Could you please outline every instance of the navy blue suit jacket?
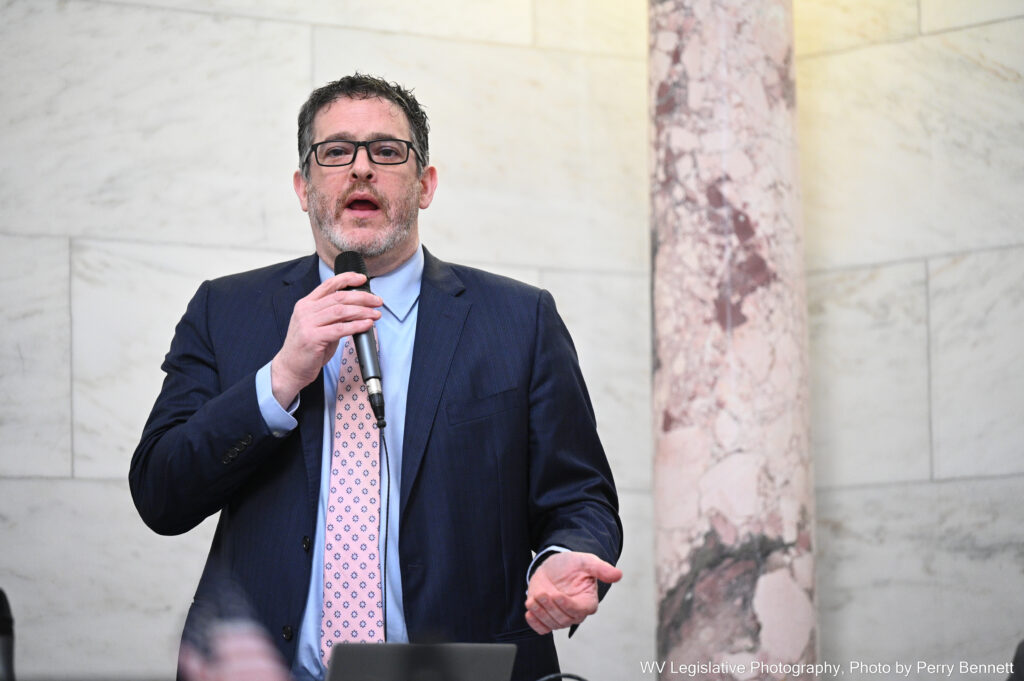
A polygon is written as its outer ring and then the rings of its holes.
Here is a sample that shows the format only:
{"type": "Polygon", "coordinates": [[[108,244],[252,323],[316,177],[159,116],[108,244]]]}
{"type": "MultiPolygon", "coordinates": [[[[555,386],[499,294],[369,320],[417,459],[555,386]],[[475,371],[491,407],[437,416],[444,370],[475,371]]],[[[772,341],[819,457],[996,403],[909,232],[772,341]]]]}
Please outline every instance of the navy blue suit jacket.
{"type": "MultiPolygon", "coordinates": [[[[400,553],[405,614],[410,640],[509,641],[520,645],[514,678],[529,681],[558,668],[552,637],[535,635],[524,620],[526,574],[532,552],[552,544],[592,553],[614,564],[622,542],[615,489],[571,339],[546,291],[475,269],[443,263],[426,252],[409,389],[400,495],[400,553]]],[[[257,619],[269,630],[290,666],[311,575],[310,541],[315,532],[323,427],[323,377],[301,390],[296,429],[284,438],[274,437],[261,417],[255,390],[255,372],[274,356],[283,343],[294,304],[319,284],[316,255],[202,283],[177,327],[163,367],[166,377],[131,463],[130,480],[134,501],[144,521],[159,534],[179,534],[220,511],[217,529],[193,607],[215,598],[216,573],[227,573],[248,597],[257,619]]]]}

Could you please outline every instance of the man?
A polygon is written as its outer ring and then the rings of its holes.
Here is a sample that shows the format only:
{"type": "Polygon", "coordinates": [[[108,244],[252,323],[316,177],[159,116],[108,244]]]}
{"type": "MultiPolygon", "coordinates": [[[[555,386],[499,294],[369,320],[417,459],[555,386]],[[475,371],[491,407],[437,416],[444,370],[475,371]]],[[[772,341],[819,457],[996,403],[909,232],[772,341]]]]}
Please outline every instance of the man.
{"type": "Polygon", "coordinates": [[[617,582],[621,535],[615,490],[572,344],[548,293],[511,280],[437,260],[419,244],[418,211],[430,205],[439,179],[428,163],[427,117],[410,91],[358,73],[315,90],[299,114],[299,165],[293,188],[312,225],[316,255],[202,284],[179,324],[163,367],[167,375],[130,466],[134,503],[148,526],[163,534],[183,533],[219,510],[217,530],[192,611],[215,598],[217,575],[226,573],[241,586],[297,679],[321,679],[333,645],[342,641],[510,641],[518,645],[514,679],[528,681],[559,669],[550,631],[577,624],[597,608],[601,582],[617,582]],[[362,420],[365,398],[349,338],[374,328],[379,340],[387,426],[362,420]],[[332,273],[338,253],[357,250],[365,258],[372,292],[349,290],[366,282],[360,273],[332,273]],[[339,459],[359,432],[360,459],[339,459]]]}

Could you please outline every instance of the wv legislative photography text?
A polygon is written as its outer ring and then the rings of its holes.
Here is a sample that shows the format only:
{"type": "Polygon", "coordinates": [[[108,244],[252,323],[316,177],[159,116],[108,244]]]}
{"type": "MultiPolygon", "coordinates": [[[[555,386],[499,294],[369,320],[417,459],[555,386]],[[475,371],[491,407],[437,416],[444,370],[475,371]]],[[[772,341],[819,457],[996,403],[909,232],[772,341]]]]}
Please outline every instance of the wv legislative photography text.
{"type": "Polygon", "coordinates": [[[877,677],[892,678],[974,678],[978,675],[1008,675],[1014,672],[1013,662],[978,663],[965,661],[951,662],[932,662],[925,660],[878,662],[852,660],[839,663],[828,661],[813,663],[782,663],[755,660],[741,663],[717,662],[680,663],[670,660],[641,660],[639,669],[644,675],[673,676],[692,678],[702,678],[707,675],[729,675],[738,679],[753,678],[768,675],[782,679],[798,678],[811,676],[821,679],[844,677],[854,679],[877,677]]]}

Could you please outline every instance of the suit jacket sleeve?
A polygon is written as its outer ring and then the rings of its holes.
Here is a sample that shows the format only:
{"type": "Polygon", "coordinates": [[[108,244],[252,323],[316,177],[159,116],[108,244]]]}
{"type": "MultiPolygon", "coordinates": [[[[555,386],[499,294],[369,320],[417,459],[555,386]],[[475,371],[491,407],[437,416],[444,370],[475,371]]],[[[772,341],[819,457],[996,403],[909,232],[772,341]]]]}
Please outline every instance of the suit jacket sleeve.
{"type": "Polygon", "coordinates": [[[532,544],[535,551],[554,545],[594,554],[606,561],[615,563],[621,551],[622,531],[614,482],[605,454],[597,434],[595,417],[570,336],[557,312],[551,295],[545,290],[539,295],[533,366],[529,391],[530,457],[529,481],[532,544]]]}
{"type": "Polygon", "coordinates": [[[211,283],[205,281],[195,295],[178,325],[169,351],[162,366],[166,376],[131,463],[129,478],[133,499],[142,518],[152,529],[161,534],[179,534],[187,531],[223,507],[230,497],[277,448],[278,440],[270,432],[259,411],[255,386],[256,366],[244,372],[224,370],[218,361],[225,348],[218,348],[209,320],[216,312],[210,309],[211,283]]]}

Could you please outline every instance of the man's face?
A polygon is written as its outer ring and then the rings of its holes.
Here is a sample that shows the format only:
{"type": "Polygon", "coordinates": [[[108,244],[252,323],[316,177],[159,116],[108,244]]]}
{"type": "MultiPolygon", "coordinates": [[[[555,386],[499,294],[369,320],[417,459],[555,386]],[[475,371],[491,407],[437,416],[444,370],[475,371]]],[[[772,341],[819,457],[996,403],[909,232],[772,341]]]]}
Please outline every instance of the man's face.
{"type": "MultiPolygon", "coordinates": [[[[369,261],[378,259],[387,271],[411,256],[418,244],[418,209],[429,207],[436,184],[436,169],[427,167],[422,176],[417,175],[415,152],[411,152],[407,162],[399,165],[376,165],[370,161],[364,146],[358,150],[353,164],[339,167],[323,167],[311,156],[309,160],[309,180],[296,171],[294,182],[303,209],[309,212],[318,254],[329,264],[342,251],[359,251],[369,261]]],[[[387,138],[412,141],[409,124],[401,110],[389,101],[377,98],[357,99],[342,98],[320,110],[313,120],[313,143],[336,138],[357,141],[387,138]]]]}

